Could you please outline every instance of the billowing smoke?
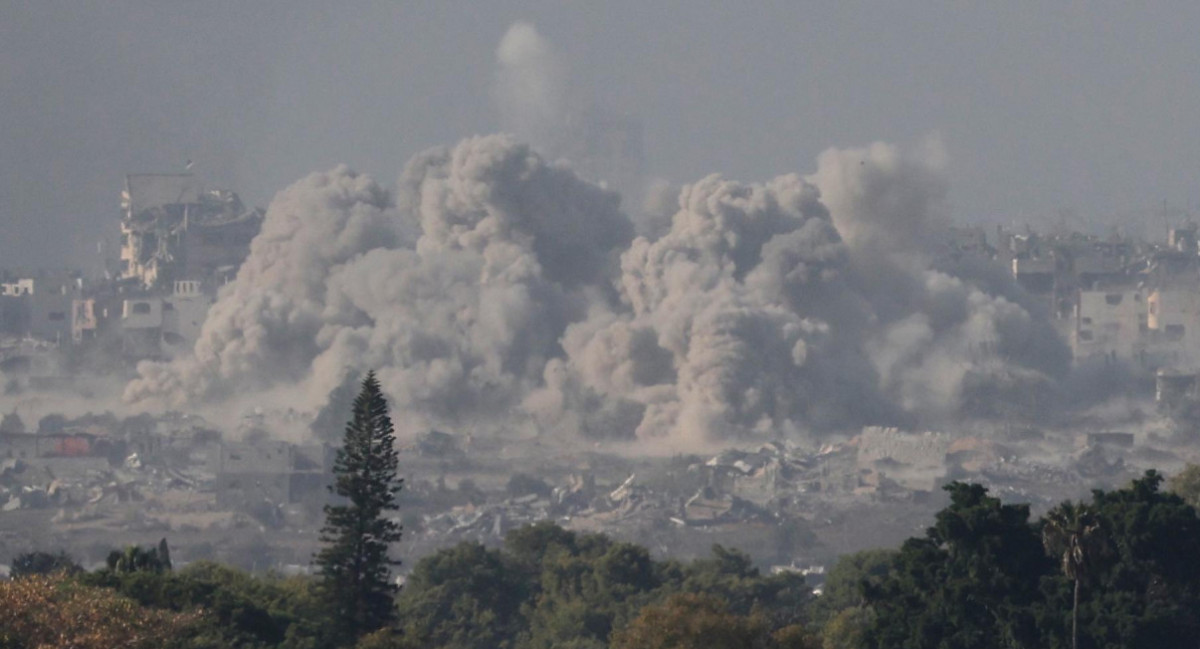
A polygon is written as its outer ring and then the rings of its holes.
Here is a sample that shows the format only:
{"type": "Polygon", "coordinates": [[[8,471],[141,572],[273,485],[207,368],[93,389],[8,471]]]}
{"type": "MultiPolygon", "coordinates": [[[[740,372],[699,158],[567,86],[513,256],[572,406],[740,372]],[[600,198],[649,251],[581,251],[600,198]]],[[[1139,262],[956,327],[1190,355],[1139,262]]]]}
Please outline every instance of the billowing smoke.
{"type": "Polygon", "coordinates": [[[504,35],[496,51],[498,69],[494,94],[505,128],[524,140],[548,151],[558,149],[567,110],[567,70],[565,64],[548,41],[541,36],[533,25],[524,21],[514,23],[504,35]]]}
{"type": "Polygon", "coordinates": [[[994,411],[1003,402],[1043,389],[1051,379],[1060,377],[1069,363],[1069,351],[1040,312],[1007,275],[994,272],[966,272],[957,276],[931,269],[932,261],[924,252],[950,222],[944,208],[946,154],[936,139],[907,156],[894,146],[877,143],[865,149],[829,150],[820,155],[817,173],[811,178],[821,189],[836,226],[846,239],[856,287],[869,303],[878,326],[868,333],[863,347],[880,376],[880,385],[890,401],[911,412],[951,413],[967,404],[979,414],[994,411]]]}
{"type": "Polygon", "coordinates": [[[622,194],[626,214],[634,223],[638,235],[656,235],[665,230],[661,212],[638,210],[644,205],[653,210],[657,201],[647,194],[655,190],[645,175],[642,122],[626,111],[604,104],[607,93],[590,90],[571,75],[565,58],[529,22],[517,21],[510,26],[497,48],[493,96],[504,130],[533,146],[538,153],[550,160],[568,163],[580,178],[622,194]]]}
{"type": "Polygon", "coordinates": [[[549,435],[660,439],[683,443],[921,421],[971,414],[992,415],[1053,383],[1066,364],[1066,351],[1042,316],[1023,305],[1020,290],[1000,277],[974,278],[932,268],[924,246],[946,221],[943,153],[930,146],[910,154],[888,145],[823,153],[816,173],[748,184],[711,176],[679,189],[667,229],[656,237],[636,237],[615,193],[587,183],[507,136],[490,136],[420,154],[404,170],[394,198],[370,180],[342,168],[308,177],[275,197],[245,265],[214,306],[193,355],[165,364],[145,364],[125,395],[133,403],[182,405],[288,385],[314,412],[346,377],[374,367],[406,428],[469,431],[539,430],[549,435]]]}
{"type": "Polygon", "coordinates": [[[611,282],[620,253],[632,237],[632,226],[619,211],[617,195],[578,180],[568,169],[547,164],[527,147],[502,136],[466,140],[452,150],[438,149],[417,156],[405,170],[395,202],[373,181],[343,168],[310,177],[281,192],[268,208],[263,230],[235,281],[224,289],[210,312],[193,355],[168,364],[144,363],[125,393],[128,400],[179,405],[199,399],[218,399],[256,387],[290,382],[318,405],[346,374],[374,367],[410,426],[471,426],[474,421],[497,422],[539,384],[547,361],[561,354],[559,339],[568,322],[585,318],[590,305],[616,299],[611,282]]]}
{"type": "Polygon", "coordinates": [[[354,325],[356,314],[331,307],[330,284],[345,267],[368,251],[393,245],[398,236],[389,214],[389,195],[372,180],[341,167],[326,173],[314,173],[275,196],[260,233],[252,242],[250,254],[233,282],[225,287],[209,312],[192,355],[172,364],[144,363],[138,369],[142,377],[127,386],[126,401],[156,399],[173,408],[198,399],[220,399],[236,393],[249,385],[262,386],[304,376],[332,327],[354,325]]]}
{"type": "MultiPolygon", "coordinates": [[[[810,416],[837,404],[818,404],[827,347],[835,342],[828,323],[807,302],[838,302],[836,294],[847,254],[815,187],[796,176],[784,176],[764,185],[744,185],[712,176],[682,189],[670,231],[654,241],[639,237],[621,257],[622,310],[594,314],[587,321],[572,324],[564,339],[566,371],[585,389],[598,393],[604,399],[636,404],[643,413],[634,430],[640,437],[665,436],[695,440],[739,434],[767,434],[804,429],[810,416]]],[[[559,402],[578,407],[571,399],[535,396],[538,402],[559,402]]],[[[561,389],[548,377],[546,390],[561,389]]],[[[552,419],[559,414],[542,410],[540,416],[552,419]]]]}
{"type": "Polygon", "coordinates": [[[676,210],[680,188],[662,179],[656,179],[647,183],[640,211],[635,218],[635,227],[638,235],[643,236],[652,241],[658,238],[670,230],[672,217],[676,210]]]}

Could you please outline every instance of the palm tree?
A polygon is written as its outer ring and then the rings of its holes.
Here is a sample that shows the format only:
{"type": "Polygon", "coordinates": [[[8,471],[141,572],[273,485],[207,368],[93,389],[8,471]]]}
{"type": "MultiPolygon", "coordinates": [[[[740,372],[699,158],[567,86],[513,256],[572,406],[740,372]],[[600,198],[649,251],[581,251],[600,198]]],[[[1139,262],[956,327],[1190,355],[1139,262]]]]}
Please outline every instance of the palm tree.
{"type": "Polygon", "coordinates": [[[1072,618],[1072,648],[1078,649],[1078,612],[1081,582],[1091,577],[1099,559],[1108,549],[1107,539],[1099,518],[1092,509],[1082,503],[1075,505],[1068,500],[1044,516],[1043,541],[1045,549],[1052,554],[1061,554],[1061,565],[1064,575],[1074,583],[1072,618]]]}
{"type": "Polygon", "coordinates": [[[121,550],[114,550],[110,552],[106,562],[111,571],[119,573],[130,573],[138,571],[146,567],[148,563],[147,553],[139,547],[135,545],[130,545],[121,550]]]}
{"type": "Polygon", "coordinates": [[[129,545],[123,550],[112,550],[108,556],[106,562],[110,571],[118,573],[149,572],[159,573],[172,570],[167,543],[165,537],[160,543],[157,549],[146,550],[136,545],[129,545]]]}

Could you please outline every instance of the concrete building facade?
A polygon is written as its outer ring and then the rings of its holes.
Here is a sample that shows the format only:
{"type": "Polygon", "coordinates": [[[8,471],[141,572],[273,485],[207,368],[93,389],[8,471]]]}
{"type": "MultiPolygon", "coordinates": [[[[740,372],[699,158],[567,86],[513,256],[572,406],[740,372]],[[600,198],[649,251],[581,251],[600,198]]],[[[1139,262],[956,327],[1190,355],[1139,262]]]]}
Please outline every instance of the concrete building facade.
{"type": "Polygon", "coordinates": [[[1138,359],[1148,330],[1148,302],[1146,294],[1139,288],[1132,289],[1090,290],[1080,292],[1076,309],[1075,326],[1071,342],[1075,358],[1081,360],[1097,357],[1103,357],[1116,361],[1130,361],[1138,359]]]}

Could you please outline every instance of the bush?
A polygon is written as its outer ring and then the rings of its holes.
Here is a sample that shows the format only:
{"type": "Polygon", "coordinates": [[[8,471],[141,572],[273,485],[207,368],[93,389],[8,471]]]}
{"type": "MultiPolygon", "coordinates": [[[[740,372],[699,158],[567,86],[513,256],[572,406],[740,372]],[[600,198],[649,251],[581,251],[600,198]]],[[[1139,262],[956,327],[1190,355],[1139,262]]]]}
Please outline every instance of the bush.
{"type": "Polygon", "coordinates": [[[201,616],[195,613],[177,613],[143,608],[133,601],[107,589],[86,586],[59,575],[52,576],[30,575],[23,579],[0,583],[0,647],[22,647],[88,649],[109,649],[115,647],[130,649],[156,649],[183,638],[201,616]]]}
{"type": "Polygon", "coordinates": [[[13,559],[10,571],[10,578],[17,579],[34,575],[49,575],[57,573],[72,575],[79,573],[83,570],[74,559],[64,552],[52,553],[36,551],[19,555],[13,559]]]}

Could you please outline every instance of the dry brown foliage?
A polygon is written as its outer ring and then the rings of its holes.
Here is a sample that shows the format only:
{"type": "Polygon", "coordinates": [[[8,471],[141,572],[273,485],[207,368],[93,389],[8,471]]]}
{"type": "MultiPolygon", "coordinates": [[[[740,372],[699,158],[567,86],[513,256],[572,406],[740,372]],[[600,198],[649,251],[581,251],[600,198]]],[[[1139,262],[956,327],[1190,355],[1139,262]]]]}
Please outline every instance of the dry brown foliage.
{"type": "Polygon", "coordinates": [[[147,649],[168,646],[200,618],[201,612],[181,613],[144,608],[134,601],[107,589],[82,585],[62,575],[50,576],[37,575],[0,583],[0,648],[45,649],[147,649]]]}

